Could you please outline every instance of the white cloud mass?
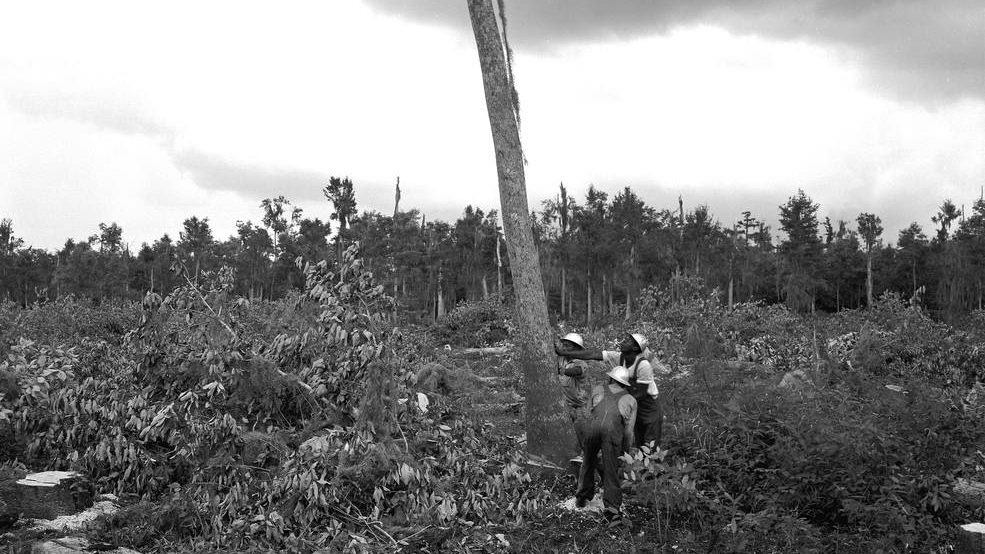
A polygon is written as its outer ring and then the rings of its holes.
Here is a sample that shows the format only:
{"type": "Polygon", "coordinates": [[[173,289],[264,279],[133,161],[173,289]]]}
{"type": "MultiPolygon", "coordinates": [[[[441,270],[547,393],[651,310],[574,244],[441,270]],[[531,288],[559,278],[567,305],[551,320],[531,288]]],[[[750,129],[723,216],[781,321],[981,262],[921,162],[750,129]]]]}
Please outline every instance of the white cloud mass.
{"type": "MultiPolygon", "coordinates": [[[[16,233],[35,246],[53,248],[95,232],[99,222],[118,221],[132,246],[178,230],[186,216],[209,217],[218,237],[233,233],[235,220],[258,219],[260,199],[284,194],[311,215],[327,219],[331,209],[319,192],[331,174],[352,177],[360,209],[392,210],[392,183],[400,175],[404,208],[418,207],[430,218],[454,219],[467,204],[498,208],[495,168],[476,55],[463,4],[428,16],[347,1],[268,4],[248,2],[170,3],[152,8],[132,2],[44,2],[15,4],[0,22],[0,217],[12,217],[16,233]]],[[[516,67],[531,206],[556,193],[559,181],[580,194],[592,183],[612,193],[629,184],[656,207],[673,207],[680,193],[688,207],[707,202],[715,216],[728,223],[744,209],[774,221],[778,205],[801,188],[822,204],[822,215],[851,220],[862,210],[881,215],[889,238],[914,219],[925,226],[944,197],[968,204],[985,181],[985,100],[965,84],[940,94],[902,95],[896,85],[912,79],[921,65],[909,67],[891,88],[878,75],[898,66],[874,62],[893,40],[891,29],[868,41],[854,40],[831,23],[849,17],[835,12],[816,15],[819,30],[799,33],[777,22],[791,20],[782,10],[762,8],[742,13],[702,10],[625,33],[616,21],[607,32],[579,33],[543,22],[528,4],[508,3],[510,30],[517,29],[516,67]],[[538,29],[544,40],[522,39],[538,29]]],[[[934,52],[965,52],[946,44],[933,47],[934,52]]],[[[975,23],[954,38],[965,42],[975,23]]]]}

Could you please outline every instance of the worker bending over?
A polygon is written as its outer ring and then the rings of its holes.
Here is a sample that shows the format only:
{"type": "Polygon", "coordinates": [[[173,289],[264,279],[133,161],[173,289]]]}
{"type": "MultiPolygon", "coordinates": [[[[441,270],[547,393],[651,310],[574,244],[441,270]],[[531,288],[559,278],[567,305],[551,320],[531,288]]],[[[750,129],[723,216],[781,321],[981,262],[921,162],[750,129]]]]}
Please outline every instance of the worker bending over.
{"type": "Polygon", "coordinates": [[[608,385],[595,386],[589,402],[590,412],[583,424],[583,462],[580,469],[576,499],[576,507],[583,507],[593,498],[595,490],[595,474],[598,470],[599,458],[601,453],[601,471],[605,514],[607,518],[618,517],[622,501],[622,493],[619,475],[619,457],[630,450],[634,442],[634,425],[636,421],[636,401],[629,392],[630,384],[627,368],[619,366],[608,372],[608,385]]]}

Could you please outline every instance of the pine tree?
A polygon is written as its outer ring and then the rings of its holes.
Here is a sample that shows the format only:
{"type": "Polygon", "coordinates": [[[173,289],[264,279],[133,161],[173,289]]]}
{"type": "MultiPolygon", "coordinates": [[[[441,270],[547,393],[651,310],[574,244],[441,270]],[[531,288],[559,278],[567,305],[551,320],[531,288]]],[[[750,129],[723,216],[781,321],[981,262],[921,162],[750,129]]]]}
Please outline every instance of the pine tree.
{"type": "Polygon", "coordinates": [[[781,275],[784,279],[783,294],[786,301],[792,308],[813,311],[817,288],[822,283],[817,277],[817,265],[821,258],[822,249],[818,229],[817,212],[820,206],[814,202],[801,189],[796,195],[789,198],[787,203],[780,206],[780,226],[787,236],[786,240],[779,245],[779,252],[784,266],[781,275]]]}

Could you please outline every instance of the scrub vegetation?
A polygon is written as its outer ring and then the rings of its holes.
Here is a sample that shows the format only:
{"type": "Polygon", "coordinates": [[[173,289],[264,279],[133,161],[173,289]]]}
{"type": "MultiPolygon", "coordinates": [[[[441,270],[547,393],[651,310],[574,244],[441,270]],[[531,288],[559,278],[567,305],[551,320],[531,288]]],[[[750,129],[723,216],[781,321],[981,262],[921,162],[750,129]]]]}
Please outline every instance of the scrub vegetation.
{"type": "Polygon", "coordinates": [[[4,361],[0,364],[2,461],[6,468],[73,469],[83,472],[98,491],[118,494],[126,506],[88,531],[94,541],[147,551],[392,551],[593,552],[622,548],[631,551],[809,552],[944,551],[955,539],[956,526],[985,515],[951,490],[957,478],[982,479],[983,344],[981,313],[973,312],[963,327],[943,323],[889,293],[866,309],[808,314],[758,302],[727,304],[724,294],[696,277],[674,276],[666,286],[642,290],[635,318],[590,328],[560,323],[556,332],[581,331],[588,343],[608,347],[625,329],[643,332],[672,372],[659,378],[666,418],[663,448],[625,461],[626,519],[611,525],[593,514],[559,508],[575,491],[571,473],[527,464],[523,418],[525,392],[512,353],[512,306],[498,297],[462,304],[432,324],[409,324],[393,317],[393,301],[350,244],[337,264],[303,264],[304,289],[277,301],[250,300],[234,293],[235,277],[228,270],[195,275],[176,265],[178,286],[165,297],[149,292],[141,303],[64,298],[23,308],[7,303],[0,310],[4,361]]]}

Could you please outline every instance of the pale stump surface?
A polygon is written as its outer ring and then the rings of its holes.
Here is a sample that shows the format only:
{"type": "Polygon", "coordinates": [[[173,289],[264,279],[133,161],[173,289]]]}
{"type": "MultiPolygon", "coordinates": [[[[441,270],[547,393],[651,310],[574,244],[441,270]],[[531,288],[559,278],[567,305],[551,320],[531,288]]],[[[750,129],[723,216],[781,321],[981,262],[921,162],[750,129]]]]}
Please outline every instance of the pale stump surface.
{"type": "Polygon", "coordinates": [[[72,485],[82,479],[81,474],[56,470],[30,474],[16,481],[15,486],[7,491],[9,498],[3,498],[9,509],[13,509],[20,513],[22,518],[39,519],[50,519],[73,514],[91,504],[91,498],[85,498],[86,495],[73,495],[72,485]]]}
{"type": "Polygon", "coordinates": [[[956,546],[955,552],[959,554],[985,554],[985,524],[979,523],[972,523],[960,526],[960,532],[958,542],[956,546]]]}

